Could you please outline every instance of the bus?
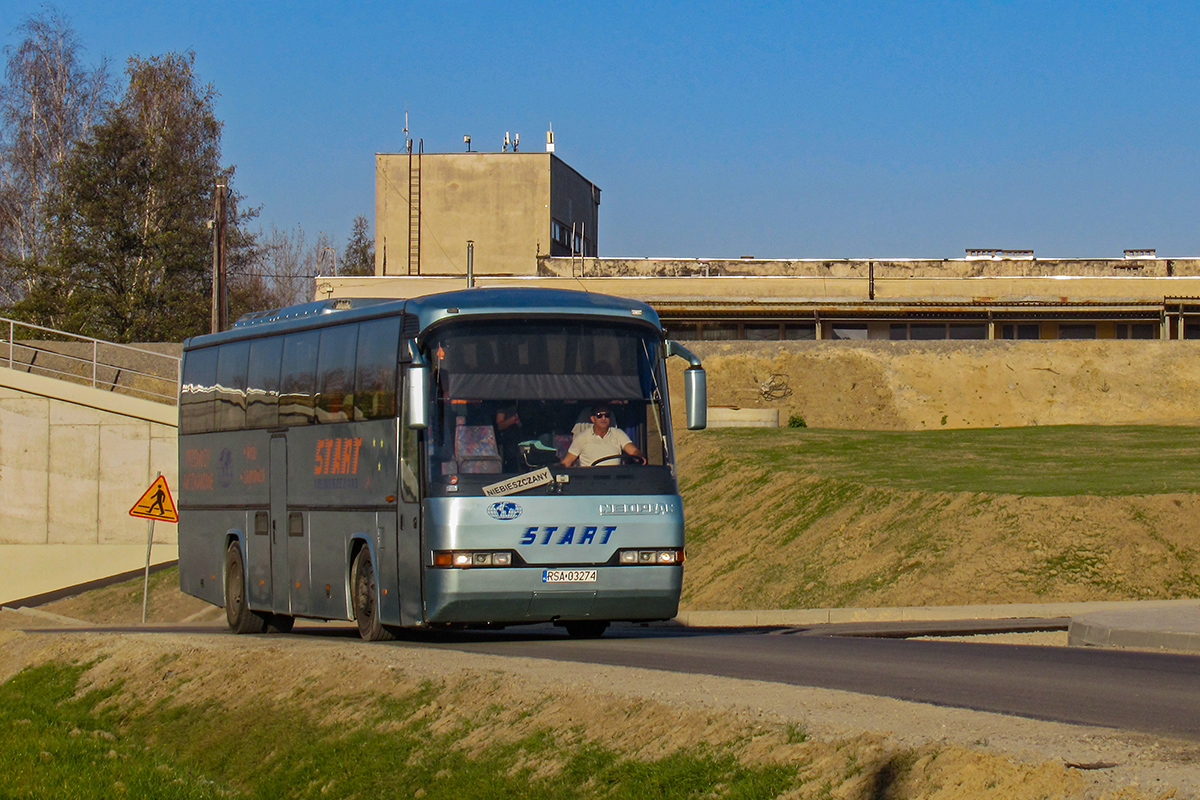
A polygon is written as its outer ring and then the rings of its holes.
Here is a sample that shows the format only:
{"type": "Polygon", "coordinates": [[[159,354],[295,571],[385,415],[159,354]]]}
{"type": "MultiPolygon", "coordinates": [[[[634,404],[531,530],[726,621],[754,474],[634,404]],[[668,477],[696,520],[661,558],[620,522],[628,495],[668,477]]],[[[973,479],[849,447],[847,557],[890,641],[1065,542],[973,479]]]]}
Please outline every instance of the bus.
{"type": "Polygon", "coordinates": [[[296,618],[355,621],[364,640],[387,640],[404,628],[493,628],[550,621],[574,637],[598,637],[611,622],[667,620],[677,614],[684,558],[683,514],[676,475],[666,363],[671,356],[685,358],[685,403],[688,429],[706,427],[705,373],[697,357],[666,337],[654,309],[637,301],[581,291],[472,288],[408,299],[331,299],[245,316],[228,331],[190,338],[184,345],[179,410],[179,561],[181,590],[225,609],[228,625],[235,633],[290,631],[296,618]],[[597,432],[601,419],[631,445],[589,467],[567,457],[581,431],[597,432]]]}

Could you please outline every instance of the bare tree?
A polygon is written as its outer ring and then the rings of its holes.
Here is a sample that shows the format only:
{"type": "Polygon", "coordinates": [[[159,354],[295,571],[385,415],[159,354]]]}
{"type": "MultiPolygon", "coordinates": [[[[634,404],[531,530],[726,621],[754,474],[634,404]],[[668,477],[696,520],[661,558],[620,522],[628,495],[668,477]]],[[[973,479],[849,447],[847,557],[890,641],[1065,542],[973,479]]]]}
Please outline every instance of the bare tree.
{"type": "MultiPolygon", "coordinates": [[[[49,199],[59,187],[66,159],[108,105],[111,93],[106,61],[91,69],[82,64],[84,48],[66,18],[57,9],[48,6],[26,19],[16,32],[24,36],[19,45],[6,47],[5,83],[0,88],[0,260],[11,268],[16,261],[32,267],[44,263],[52,241],[46,223],[49,199]]],[[[10,303],[23,292],[19,278],[0,287],[10,303]]]]}
{"type": "Polygon", "coordinates": [[[334,252],[331,237],[323,232],[318,234],[311,246],[301,226],[286,230],[272,226],[269,232],[260,236],[261,253],[257,272],[252,275],[262,281],[258,298],[270,306],[283,306],[312,300],[314,295],[314,280],[318,274],[327,274],[330,254],[334,252]]]}

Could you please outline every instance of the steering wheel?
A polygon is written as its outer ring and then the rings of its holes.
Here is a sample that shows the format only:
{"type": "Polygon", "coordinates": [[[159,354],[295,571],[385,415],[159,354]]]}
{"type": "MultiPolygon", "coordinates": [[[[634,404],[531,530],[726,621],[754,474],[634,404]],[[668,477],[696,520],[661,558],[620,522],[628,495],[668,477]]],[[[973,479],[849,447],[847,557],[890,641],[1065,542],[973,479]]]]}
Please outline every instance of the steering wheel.
{"type": "Polygon", "coordinates": [[[616,459],[620,459],[623,463],[641,465],[646,465],[646,459],[640,455],[634,455],[622,452],[623,453],[605,456],[595,460],[590,466],[595,466],[602,463],[616,459]]]}

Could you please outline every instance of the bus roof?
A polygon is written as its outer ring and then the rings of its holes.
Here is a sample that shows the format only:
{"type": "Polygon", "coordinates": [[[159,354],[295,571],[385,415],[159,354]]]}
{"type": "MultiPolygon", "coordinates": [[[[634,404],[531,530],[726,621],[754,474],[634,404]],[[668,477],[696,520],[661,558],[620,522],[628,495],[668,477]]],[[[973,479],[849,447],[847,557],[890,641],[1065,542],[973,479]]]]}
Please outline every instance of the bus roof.
{"type": "Polygon", "coordinates": [[[585,291],[538,288],[472,288],[414,298],[407,301],[405,311],[418,317],[422,331],[439,322],[451,317],[480,316],[496,317],[513,316],[524,318],[534,316],[569,317],[573,316],[606,317],[647,323],[657,329],[661,327],[657,314],[652,307],[640,301],[585,291]]]}
{"type": "Polygon", "coordinates": [[[573,317],[593,318],[604,317],[647,325],[657,330],[662,326],[655,309],[640,301],[585,291],[535,288],[472,288],[405,299],[369,298],[335,299],[311,302],[243,316],[228,331],[191,337],[184,342],[184,350],[201,348],[229,341],[256,338],[265,335],[322,327],[343,322],[403,314],[417,317],[417,329],[423,333],[432,326],[447,320],[473,317],[526,319],[536,317],[568,318],[573,317]]]}

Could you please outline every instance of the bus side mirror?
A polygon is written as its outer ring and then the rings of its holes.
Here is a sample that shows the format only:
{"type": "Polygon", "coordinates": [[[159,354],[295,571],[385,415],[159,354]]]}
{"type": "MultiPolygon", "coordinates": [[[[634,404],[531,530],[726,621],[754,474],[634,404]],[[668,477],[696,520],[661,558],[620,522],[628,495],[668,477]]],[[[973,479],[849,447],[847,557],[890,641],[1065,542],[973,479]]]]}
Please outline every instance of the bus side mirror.
{"type": "Polygon", "coordinates": [[[428,399],[430,395],[431,372],[428,364],[414,363],[407,368],[406,390],[404,407],[407,419],[407,427],[413,430],[425,430],[428,426],[428,399]]]}
{"type": "Polygon", "coordinates": [[[698,357],[677,342],[669,339],[666,343],[666,357],[678,356],[687,359],[690,365],[685,372],[685,399],[687,426],[688,430],[704,430],[707,425],[707,407],[706,374],[698,357]]]}
{"type": "Polygon", "coordinates": [[[687,427],[690,430],[704,430],[707,425],[707,408],[706,373],[702,367],[696,366],[685,369],[685,396],[687,427]]]}

